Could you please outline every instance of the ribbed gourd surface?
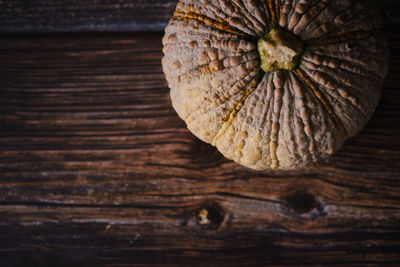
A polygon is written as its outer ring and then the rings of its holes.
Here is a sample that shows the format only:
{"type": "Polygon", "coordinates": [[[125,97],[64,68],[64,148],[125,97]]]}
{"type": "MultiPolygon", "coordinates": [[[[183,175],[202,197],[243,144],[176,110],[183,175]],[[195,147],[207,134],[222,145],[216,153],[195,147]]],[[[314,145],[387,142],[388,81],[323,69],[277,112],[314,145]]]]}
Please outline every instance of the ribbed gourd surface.
{"type": "Polygon", "coordinates": [[[383,80],[387,74],[388,62],[388,51],[378,10],[373,1],[360,0],[180,0],[165,32],[162,65],[169,85],[173,108],[186,123],[189,130],[200,139],[217,147],[224,156],[252,169],[294,169],[327,157],[339,149],[346,139],[360,131],[370,118],[380,99],[383,80]],[[273,40],[266,38],[276,32],[283,33],[273,40]],[[260,50],[260,41],[267,40],[264,50],[260,50]],[[301,49],[296,45],[291,40],[299,40],[302,45],[301,49]]]}

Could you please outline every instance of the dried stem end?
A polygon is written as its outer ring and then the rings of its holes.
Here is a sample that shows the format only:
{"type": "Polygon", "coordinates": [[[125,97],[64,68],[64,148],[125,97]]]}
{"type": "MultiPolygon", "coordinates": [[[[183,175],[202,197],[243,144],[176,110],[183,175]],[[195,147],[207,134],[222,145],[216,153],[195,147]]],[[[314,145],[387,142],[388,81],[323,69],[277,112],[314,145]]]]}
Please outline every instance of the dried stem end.
{"type": "Polygon", "coordinates": [[[287,70],[291,70],[295,68],[297,64],[299,57],[303,51],[303,42],[294,35],[279,28],[275,28],[258,40],[258,50],[260,57],[261,63],[261,67],[265,72],[269,72],[274,71],[280,69],[287,70]]]}

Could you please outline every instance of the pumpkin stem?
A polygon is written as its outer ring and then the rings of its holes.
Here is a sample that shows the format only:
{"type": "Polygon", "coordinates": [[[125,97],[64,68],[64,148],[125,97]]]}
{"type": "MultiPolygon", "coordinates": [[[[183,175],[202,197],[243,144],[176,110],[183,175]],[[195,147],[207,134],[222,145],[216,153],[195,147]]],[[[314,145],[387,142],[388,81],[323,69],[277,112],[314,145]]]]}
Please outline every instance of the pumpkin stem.
{"type": "Polygon", "coordinates": [[[261,63],[261,67],[265,72],[269,72],[274,71],[280,69],[286,70],[290,70],[294,69],[297,65],[299,57],[303,51],[303,44],[301,40],[291,33],[287,32],[280,28],[273,28],[271,31],[258,40],[258,50],[260,57],[261,63]]]}

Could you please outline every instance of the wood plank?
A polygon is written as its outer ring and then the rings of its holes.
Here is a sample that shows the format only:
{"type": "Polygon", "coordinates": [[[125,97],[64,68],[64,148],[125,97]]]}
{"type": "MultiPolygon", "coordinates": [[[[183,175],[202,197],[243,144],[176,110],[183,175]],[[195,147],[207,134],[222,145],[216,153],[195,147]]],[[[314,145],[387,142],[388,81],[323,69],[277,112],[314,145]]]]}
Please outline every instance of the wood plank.
{"type": "Polygon", "coordinates": [[[153,264],[167,266],[208,264],[222,266],[259,266],[263,264],[369,264],[400,263],[400,138],[400,92],[399,88],[400,36],[395,30],[388,33],[392,56],[391,70],[386,81],[382,99],[373,118],[361,133],[347,142],[333,158],[299,171],[252,171],[227,160],[212,147],[200,141],[190,134],[171,106],[166,83],[161,68],[161,34],[61,35],[35,37],[16,37],[0,40],[0,240],[0,266],[49,265],[62,261],[65,265],[78,264],[119,266],[153,264]]]}
{"type": "Polygon", "coordinates": [[[22,0],[5,0],[0,2],[0,32],[71,32],[94,31],[138,31],[155,30],[159,31],[164,29],[176,6],[177,1],[173,0],[105,0],[32,0],[28,1],[22,0]]]}
{"type": "MultiPolygon", "coordinates": [[[[177,0],[105,0],[32,0],[28,1],[22,0],[4,0],[0,2],[0,32],[5,32],[9,33],[18,32],[71,32],[94,31],[132,31],[155,30],[160,31],[164,29],[176,6],[177,0]]],[[[381,0],[382,11],[387,26],[395,27],[400,25],[400,3],[396,0],[381,0]]]]}

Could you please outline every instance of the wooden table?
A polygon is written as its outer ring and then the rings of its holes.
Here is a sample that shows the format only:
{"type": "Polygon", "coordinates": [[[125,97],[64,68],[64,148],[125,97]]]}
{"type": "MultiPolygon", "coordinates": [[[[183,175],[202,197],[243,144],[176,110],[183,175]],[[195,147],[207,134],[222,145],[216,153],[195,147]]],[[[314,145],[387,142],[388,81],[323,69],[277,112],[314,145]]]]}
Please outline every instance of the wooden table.
{"type": "Polygon", "coordinates": [[[392,55],[390,72],[385,82],[383,96],[374,116],[362,132],[350,140],[330,159],[300,171],[252,171],[227,160],[213,147],[200,141],[190,134],[171,106],[168,88],[160,65],[162,30],[175,5],[175,1],[159,0],[144,1],[90,0],[79,1],[50,0],[46,1],[0,1],[0,199],[0,266],[163,266],[250,266],[314,264],[349,265],[367,265],[400,264],[400,40],[398,29],[399,4],[389,0],[384,2],[388,38],[392,55]]]}

